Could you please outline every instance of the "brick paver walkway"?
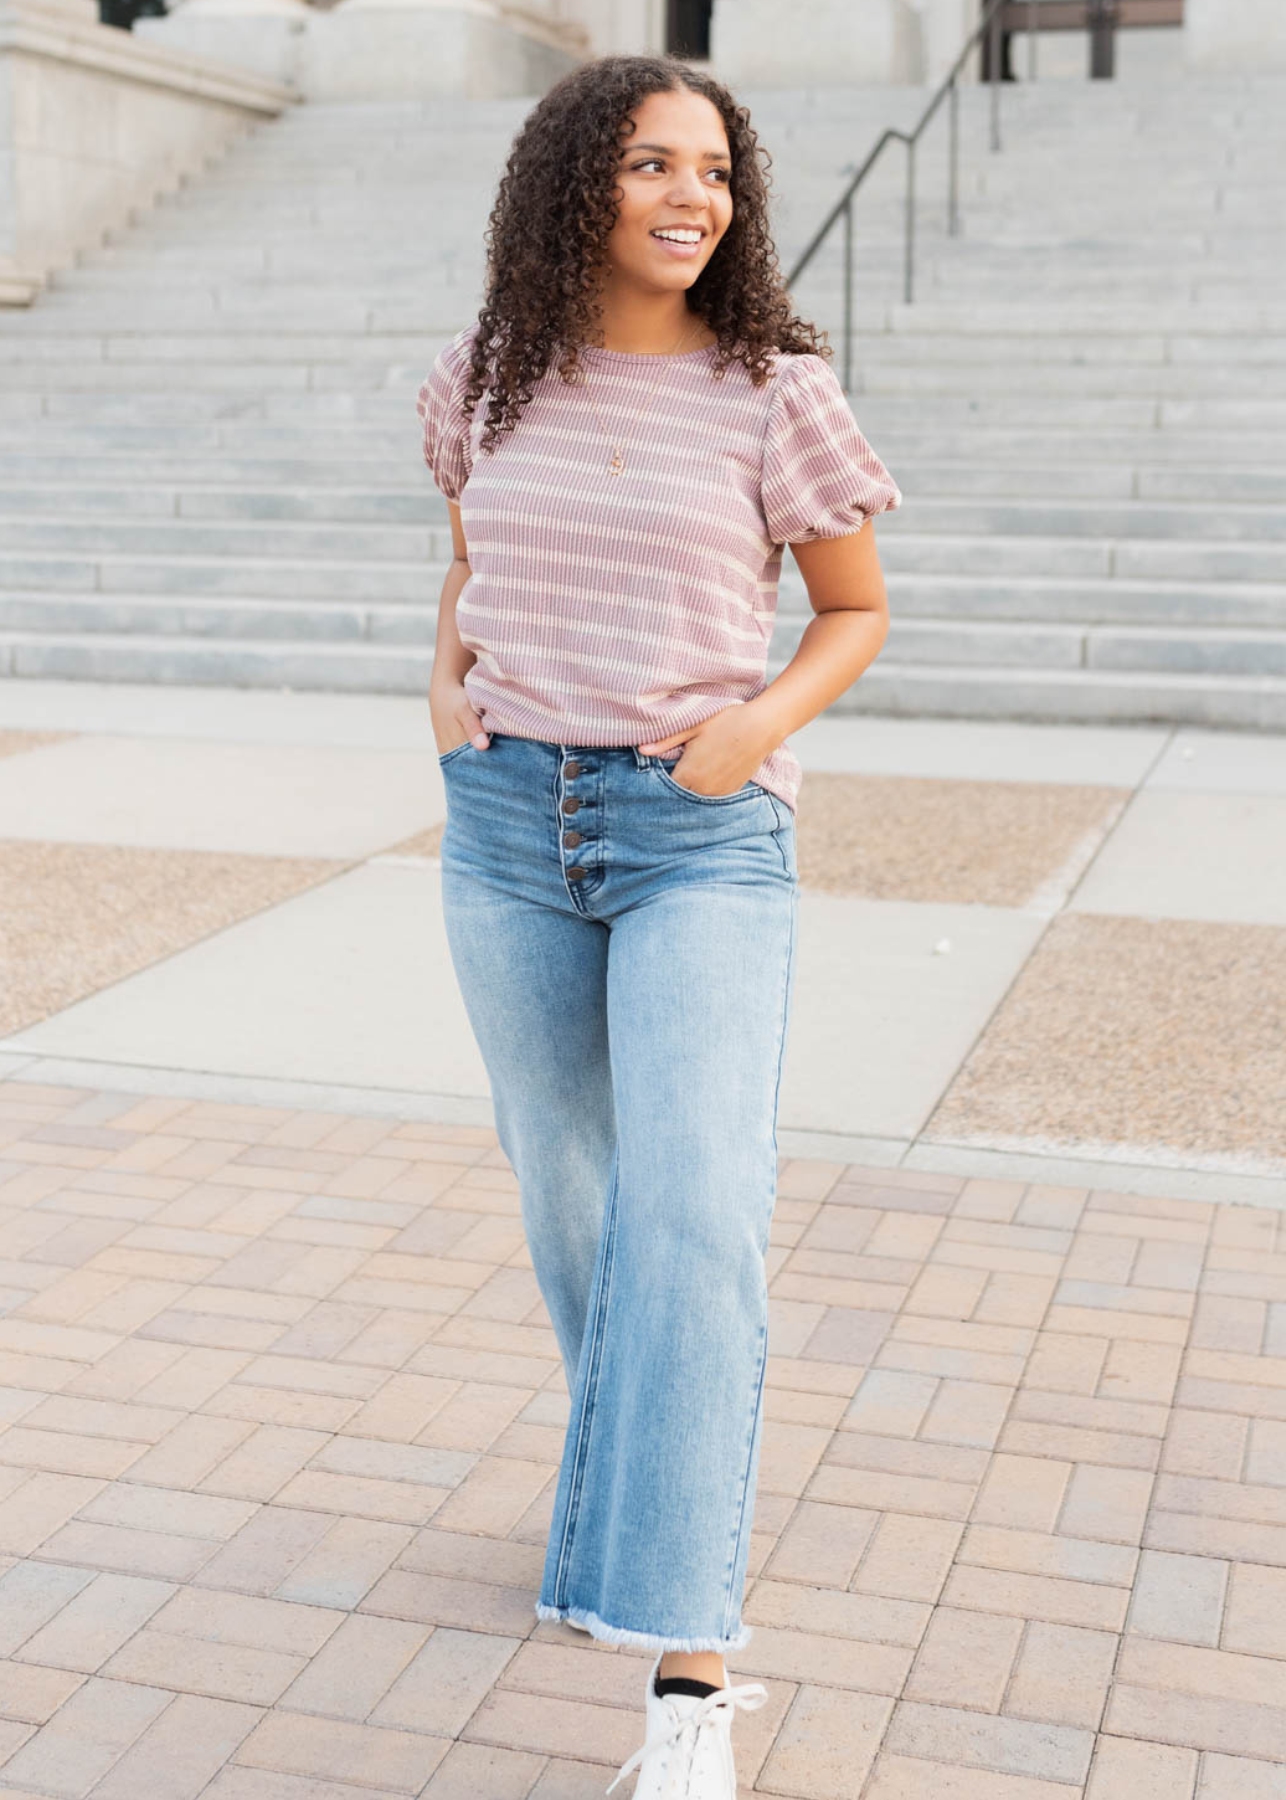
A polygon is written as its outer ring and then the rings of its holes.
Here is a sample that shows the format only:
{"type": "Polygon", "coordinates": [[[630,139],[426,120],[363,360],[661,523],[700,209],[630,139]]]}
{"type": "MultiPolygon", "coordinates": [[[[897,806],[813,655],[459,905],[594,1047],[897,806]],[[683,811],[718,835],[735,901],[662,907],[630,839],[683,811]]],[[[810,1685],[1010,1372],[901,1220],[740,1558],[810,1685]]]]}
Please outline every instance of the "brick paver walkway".
{"type": "MultiPolygon", "coordinates": [[[[568,1399],[552,1333],[526,1256],[513,1177],[491,1131],[32,1086],[13,1079],[0,1090],[0,1797],[36,1794],[98,1800],[589,1800],[640,1741],[643,1654],[600,1645],[532,1614],[568,1399]]],[[[746,1618],[757,1629],[730,1671],[766,1684],[771,1703],[735,1725],[743,1791],[835,1800],[1279,1800],[1286,1791],[1286,1230],[1279,1212],[800,1161],[783,1161],[771,1256],[773,1349],[746,1618]]]]}

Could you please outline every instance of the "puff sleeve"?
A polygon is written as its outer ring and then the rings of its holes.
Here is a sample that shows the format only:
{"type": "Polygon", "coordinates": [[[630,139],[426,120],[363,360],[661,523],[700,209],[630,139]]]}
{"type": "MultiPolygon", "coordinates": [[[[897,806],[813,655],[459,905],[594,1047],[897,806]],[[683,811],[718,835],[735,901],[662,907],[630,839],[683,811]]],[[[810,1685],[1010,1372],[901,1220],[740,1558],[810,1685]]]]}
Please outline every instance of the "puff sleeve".
{"type": "Polygon", "coordinates": [[[468,327],[443,348],[417,392],[417,411],[421,422],[423,455],[438,488],[449,500],[458,501],[471,470],[470,418],[461,411],[461,402],[468,383],[473,327],[468,327]]]}
{"type": "Polygon", "coordinates": [[[857,427],[841,382],[827,360],[813,354],[783,355],[778,364],[766,427],[760,500],[769,537],[775,543],[794,543],[841,536],[860,530],[868,517],[900,506],[903,497],[893,478],[857,427]]]}

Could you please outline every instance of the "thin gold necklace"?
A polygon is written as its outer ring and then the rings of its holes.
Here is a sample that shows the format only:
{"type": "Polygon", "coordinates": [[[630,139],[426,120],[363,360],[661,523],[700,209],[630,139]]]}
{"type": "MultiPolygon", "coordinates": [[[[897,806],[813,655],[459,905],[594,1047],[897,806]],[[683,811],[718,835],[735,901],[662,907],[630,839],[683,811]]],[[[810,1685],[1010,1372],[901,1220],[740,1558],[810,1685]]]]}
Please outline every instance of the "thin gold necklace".
{"type": "MultiPolygon", "coordinates": [[[[607,431],[587,383],[585,372],[581,367],[580,374],[580,384],[586,388],[586,394],[600,427],[612,453],[607,472],[618,477],[625,469],[624,445],[615,442],[607,431]]],[[[681,346],[691,334],[692,328],[690,325],[684,332],[675,348],[668,354],[672,356],[678,354],[681,346]]],[[[661,377],[662,369],[654,380],[647,396],[647,405],[650,405],[661,377]]],[[[656,356],[659,365],[665,362],[666,356],[656,356]]],[[[641,413],[635,416],[635,424],[642,417],[641,413]]],[[[701,322],[698,318],[694,323],[699,327],[701,322]]]]}

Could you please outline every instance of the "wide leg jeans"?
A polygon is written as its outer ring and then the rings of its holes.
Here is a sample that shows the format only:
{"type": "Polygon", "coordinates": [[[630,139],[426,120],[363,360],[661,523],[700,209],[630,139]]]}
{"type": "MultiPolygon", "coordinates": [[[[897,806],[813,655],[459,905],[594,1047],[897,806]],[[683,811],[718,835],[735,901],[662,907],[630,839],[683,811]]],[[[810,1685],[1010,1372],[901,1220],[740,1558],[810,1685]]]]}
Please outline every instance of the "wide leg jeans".
{"type": "Polygon", "coordinates": [[[670,774],[679,752],[646,756],[634,746],[581,746],[494,732],[485,751],[467,741],[440,756],[448,805],[441,850],[444,923],[456,976],[489,1077],[499,1141],[517,1176],[526,1242],[562,1357],[571,1402],[536,1615],[582,1622],[596,1638],[656,1649],[732,1651],[750,1640],[741,1613],[759,1457],[767,1338],[766,1249],[776,1190],[778,1093],[791,999],[798,895],[794,813],[752,780],[731,795],[699,796],[670,774]]]}

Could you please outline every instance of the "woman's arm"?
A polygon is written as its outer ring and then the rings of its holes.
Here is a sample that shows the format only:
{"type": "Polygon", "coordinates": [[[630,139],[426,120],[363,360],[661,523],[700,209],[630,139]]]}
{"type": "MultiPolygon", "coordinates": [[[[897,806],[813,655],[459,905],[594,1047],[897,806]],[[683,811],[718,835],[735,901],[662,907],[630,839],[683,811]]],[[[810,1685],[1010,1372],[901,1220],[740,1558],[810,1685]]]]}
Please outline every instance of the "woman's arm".
{"type": "Polygon", "coordinates": [[[792,553],[804,579],[814,613],[789,664],[743,710],[763,722],[765,741],[775,746],[823,711],[855,682],[881,651],[889,630],[887,592],[875,542],[874,519],[868,519],[858,532],[793,544],[792,553]]]}
{"type": "Polygon", "coordinates": [[[477,658],[461,644],[455,617],[455,606],[459,593],[471,575],[466,543],[458,503],[448,501],[453,544],[453,559],[445,577],[439,602],[434,660],[430,685],[430,696],[437,685],[458,685],[477,658]]]}
{"type": "Polygon", "coordinates": [[[462,645],[455,618],[456,600],[471,574],[466,543],[458,503],[448,501],[454,557],[445,576],[439,602],[433,667],[429,687],[430,708],[437,747],[441,753],[471,738],[483,749],[489,742],[479,717],[468,700],[462,681],[477,656],[462,645]]]}

